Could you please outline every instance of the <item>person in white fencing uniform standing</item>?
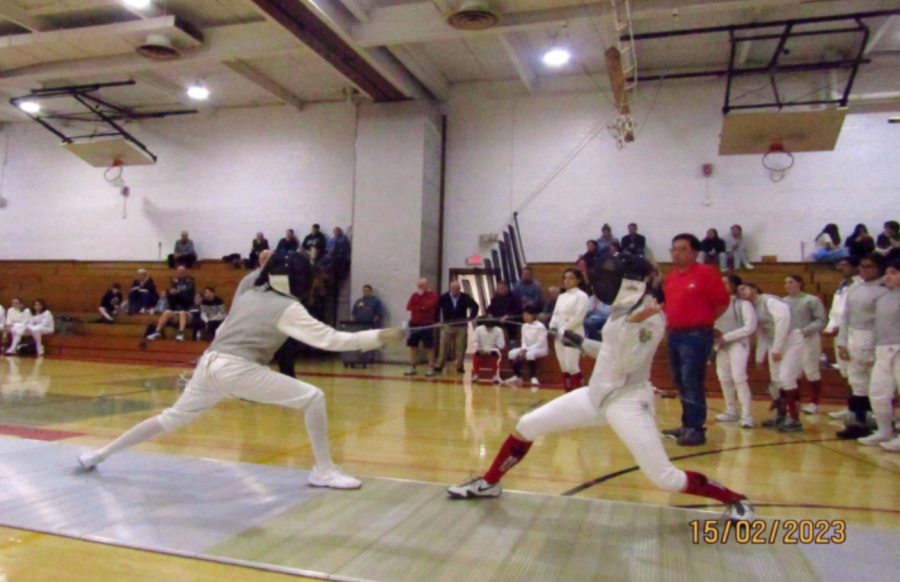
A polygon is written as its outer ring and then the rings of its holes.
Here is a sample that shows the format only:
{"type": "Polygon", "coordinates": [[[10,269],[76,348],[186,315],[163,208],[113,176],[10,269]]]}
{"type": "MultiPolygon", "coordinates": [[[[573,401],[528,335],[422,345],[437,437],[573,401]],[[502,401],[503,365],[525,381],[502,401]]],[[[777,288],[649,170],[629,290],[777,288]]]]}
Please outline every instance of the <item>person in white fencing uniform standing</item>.
{"type": "Polygon", "coordinates": [[[536,390],[540,384],[537,375],[537,359],[548,356],[548,335],[547,330],[537,318],[540,311],[536,305],[529,305],[524,308],[523,317],[524,322],[521,334],[522,346],[509,351],[508,358],[512,364],[514,376],[507,381],[513,383],[520,383],[522,379],[521,366],[523,360],[528,362],[531,381],[532,390],[536,390]]]}
{"type": "Polygon", "coordinates": [[[781,432],[802,432],[803,426],[799,419],[799,399],[798,378],[802,371],[803,333],[796,329],[791,329],[791,316],[790,307],[780,298],[773,295],[763,294],[756,284],[746,283],[739,287],[740,298],[753,302],[757,315],[757,337],[756,362],[761,365],[767,353],[770,376],[770,393],[773,399],[772,408],[776,410],[776,417],[762,422],[763,426],[777,429],[781,432]]]}
{"type": "Polygon", "coordinates": [[[881,279],[885,269],[883,256],[873,253],[860,260],[859,271],[862,282],[852,287],[848,293],[837,340],[840,359],[848,361],[848,379],[853,393],[848,402],[848,408],[852,414],[845,429],[837,433],[837,437],[843,439],[857,439],[871,435],[871,431],[867,425],[867,414],[871,409],[869,394],[870,377],[875,359],[875,305],[878,299],[889,290],[883,286],[881,279]]]}
{"type": "Polygon", "coordinates": [[[900,436],[894,438],[893,413],[892,400],[900,384],[900,261],[894,260],[887,263],[882,283],[889,290],[875,301],[875,359],[870,382],[870,399],[878,429],[876,433],[858,439],[860,443],[869,446],[879,445],[890,452],[900,452],[900,436]]]}
{"type": "Polygon", "coordinates": [[[726,406],[726,410],[716,416],[716,420],[723,422],[734,422],[740,420],[741,428],[754,428],[755,422],[751,413],[751,394],[748,378],[747,366],[750,353],[750,338],[757,329],[757,316],[753,304],[737,296],[738,289],[743,282],[739,276],[733,274],[722,278],[731,298],[730,304],[726,311],[716,320],[714,328],[716,333],[715,343],[717,376],[720,382],[726,406]],[[735,404],[735,395],[740,404],[741,412],[738,416],[735,404]]]}
{"type": "Polygon", "coordinates": [[[163,432],[172,432],[186,425],[224,398],[233,397],[302,410],[315,462],[308,479],[311,486],[354,490],[362,485],[359,480],[342,472],[334,463],[330,453],[325,396],[319,388],[271,370],[267,365],[278,348],[289,336],[318,348],[333,351],[369,350],[381,347],[384,341],[402,339],[404,333],[396,328],[348,333],[339,332],[314,319],[296,298],[306,296],[312,281],[312,268],[308,255],[302,252],[273,256],[262,269],[255,288],[238,296],[227,319],[200,360],[191,380],[178,400],[160,414],[140,423],[103,448],[79,456],[78,461],[84,469],[89,470],[116,453],[145,441],[163,432]]]}
{"type": "MultiPolygon", "coordinates": [[[[852,286],[862,281],[858,274],[859,259],[851,256],[839,261],[837,267],[843,277],[843,281],[839,285],[832,298],[828,322],[822,334],[831,337],[835,337],[839,331],[846,302],[847,293],[852,286]]],[[[844,378],[848,378],[848,361],[839,358],[839,349],[835,341],[834,348],[836,367],[844,378]]],[[[836,419],[845,420],[852,416],[848,408],[840,411],[830,412],[829,416],[836,419]]]]}
{"type": "Polygon", "coordinates": [[[566,393],[583,385],[583,378],[579,364],[581,352],[578,348],[566,347],[559,339],[567,330],[581,335],[585,333],[583,323],[587,314],[589,301],[588,295],[580,288],[584,283],[581,273],[575,269],[567,269],[564,273],[563,278],[564,292],[559,295],[548,327],[558,335],[555,345],[555,349],[563,377],[563,385],[566,393]]]}
{"type": "Polygon", "coordinates": [[[822,351],[820,334],[825,327],[827,320],[824,306],[819,297],[804,292],[804,279],[797,275],[789,275],[785,280],[785,288],[787,295],[783,298],[791,310],[791,330],[800,330],[804,339],[804,345],[801,363],[802,369],[810,389],[810,403],[803,407],[802,411],[808,414],[814,414],[818,412],[819,397],[821,393],[821,359],[822,351]]]}
{"type": "Polygon", "coordinates": [[[665,318],[658,303],[647,291],[647,278],[652,268],[646,260],[626,253],[612,254],[602,253],[588,270],[593,292],[602,302],[612,305],[611,316],[603,330],[601,342],[586,339],[570,330],[565,333],[564,340],[598,359],[588,386],[575,389],[524,415],[500,449],[489,470],[481,477],[448,489],[448,495],[455,499],[499,497],[503,491],[499,480],[524,458],[535,440],[548,434],[609,424],[634,457],[644,474],[658,487],[666,491],[679,492],[715,499],[727,505],[726,514],[732,519],[753,521],[753,507],[745,497],[709,479],[704,474],[677,469],[667,457],[655,420],[653,388],[649,381],[653,357],[665,331],[665,318]]]}

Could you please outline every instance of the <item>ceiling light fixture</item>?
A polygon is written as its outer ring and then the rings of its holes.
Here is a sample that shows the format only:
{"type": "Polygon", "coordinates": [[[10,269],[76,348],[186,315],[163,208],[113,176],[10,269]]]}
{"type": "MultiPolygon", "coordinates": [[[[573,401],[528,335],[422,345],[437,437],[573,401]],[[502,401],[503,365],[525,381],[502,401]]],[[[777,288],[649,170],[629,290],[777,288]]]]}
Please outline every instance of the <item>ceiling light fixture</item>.
{"type": "Polygon", "coordinates": [[[133,8],[142,9],[148,8],[151,4],[151,0],[123,0],[125,5],[133,8]]]}
{"type": "Polygon", "coordinates": [[[197,100],[205,100],[209,98],[210,92],[202,82],[198,81],[193,85],[189,87],[187,91],[187,95],[191,98],[197,100]]]}
{"type": "Polygon", "coordinates": [[[542,61],[549,66],[558,67],[564,65],[569,62],[571,55],[567,49],[559,46],[554,46],[544,54],[542,61]]]}
{"type": "Polygon", "coordinates": [[[22,110],[27,113],[33,114],[37,113],[41,110],[41,106],[37,102],[28,100],[29,101],[22,101],[18,103],[18,107],[22,110]]]}

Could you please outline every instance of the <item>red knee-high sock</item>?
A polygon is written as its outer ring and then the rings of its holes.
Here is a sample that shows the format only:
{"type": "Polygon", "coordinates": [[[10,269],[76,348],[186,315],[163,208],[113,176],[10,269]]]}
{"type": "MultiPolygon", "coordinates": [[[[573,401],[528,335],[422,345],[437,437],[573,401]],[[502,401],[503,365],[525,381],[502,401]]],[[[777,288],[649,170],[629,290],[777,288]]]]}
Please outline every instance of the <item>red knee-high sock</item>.
{"type": "Polygon", "coordinates": [[[821,380],[816,381],[809,381],[808,383],[810,390],[810,400],[812,404],[818,405],[821,392],[822,384],[821,380]]]}
{"type": "Polygon", "coordinates": [[[571,387],[573,390],[579,388],[583,386],[583,376],[581,372],[577,372],[579,373],[572,374],[571,381],[571,387]]]}
{"type": "Polygon", "coordinates": [[[788,414],[792,420],[799,420],[799,408],[800,390],[795,388],[796,389],[784,390],[784,396],[785,396],[788,414]]]}
{"type": "Polygon", "coordinates": [[[567,392],[571,391],[571,374],[567,373],[562,373],[563,379],[563,383],[564,391],[567,392]]]}
{"type": "Polygon", "coordinates": [[[736,501],[746,499],[744,495],[733,491],[727,488],[715,481],[708,479],[704,474],[691,471],[686,471],[687,479],[687,484],[683,492],[688,494],[715,499],[727,505],[736,501]]]}
{"type": "Polygon", "coordinates": [[[490,468],[483,476],[484,480],[493,485],[498,482],[511,469],[522,460],[532,446],[531,442],[520,440],[510,434],[507,439],[501,447],[490,468]]]}

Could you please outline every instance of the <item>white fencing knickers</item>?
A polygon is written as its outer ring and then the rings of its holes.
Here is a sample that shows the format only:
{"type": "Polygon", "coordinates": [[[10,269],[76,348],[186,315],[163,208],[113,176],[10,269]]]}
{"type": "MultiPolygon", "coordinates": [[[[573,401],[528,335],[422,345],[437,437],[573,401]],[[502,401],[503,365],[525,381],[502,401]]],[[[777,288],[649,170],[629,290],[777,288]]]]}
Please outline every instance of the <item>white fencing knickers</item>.
{"type": "Polygon", "coordinates": [[[718,350],[716,356],[716,366],[717,376],[721,384],[727,412],[736,413],[735,402],[735,394],[741,406],[741,418],[747,418],[751,416],[751,393],[748,381],[747,365],[750,353],[750,343],[748,338],[742,338],[727,344],[718,350]]]}
{"type": "Polygon", "coordinates": [[[809,382],[821,381],[821,358],[822,352],[820,335],[817,331],[812,336],[804,338],[804,342],[802,358],[802,370],[804,375],[809,382]]]}
{"type": "Polygon", "coordinates": [[[186,425],[223,399],[230,396],[252,401],[305,410],[318,401],[324,403],[324,395],[320,389],[312,385],[276,372],[267,367],[256,364],[240,358],[215,352],[206,352],[199,361],[193,376],[182,395],[174,404],[159,415],[159,420],[165,431],[172,432],[186,425]]]}
{"type": "Polygon", "coordinates": [[[687,485],[687,475],[673,465],[665,452],[655,420],[653,387],[648,383],[637,386],[620,388],[608,396],[598,410],[590,396],[588,387],[579,388],[555,399],[521,418],[516,429],[527,441],[533,441],[548,434],[609,424],[622,442],[627,447],[645,475],[660,489],[675,492],[683,491],[687,485]]]}
{"type": "Polygon", "coordinates": [[[549,354],[546,349],[539,349],[536,347],[530,347],[528,348],[516,348],[509,351],[507,356],[510,361],[515,360],[521,352],[525,352],[524,356],[526,360],[535,360],[539,358],[545,357],[549,354]]]}
{"type": "Polygon", "coordinates": [[[886,436],[892,436],[893,428],[892,424],[893,418],[892,399],[900,384],[900,345],[889,345],[875,347],[875,362],[872,369],[869,387],[869,397],[875,418],[878,423],[879,429],[886,436]]]}
{"type": "MultiPolygon", "coordinates": [[[[556,354],[562,373],[567,374],[576,374],[580,372],[579,361],[582,352],[580,349],[565,347],[559,340],[555,340],[555,348],[556,354]]],[[[584,334],[583,328],[582,331],[577,333],[584,334]]]]}
{"type": "Polygon", "coordinates": [[[798,379],[802,371],[802,364],[804,345],[804,337],[799,329],[789,331],[780,362],[775,362],[772,357],[771,343],[768,353],[768,361],[772,383],[782,390],[792,390],[798,388],[798,379]]]}
{"type": "Polygon", "coordinates": [[[848,380],[854,396],[868,396],[870,379],[872,372],[872,364],[875,358],[874,332],[870,330],[855,330],[851,328],[848,332],[847,348],[849,353],[850,359],[848,363],[848,380]]]}

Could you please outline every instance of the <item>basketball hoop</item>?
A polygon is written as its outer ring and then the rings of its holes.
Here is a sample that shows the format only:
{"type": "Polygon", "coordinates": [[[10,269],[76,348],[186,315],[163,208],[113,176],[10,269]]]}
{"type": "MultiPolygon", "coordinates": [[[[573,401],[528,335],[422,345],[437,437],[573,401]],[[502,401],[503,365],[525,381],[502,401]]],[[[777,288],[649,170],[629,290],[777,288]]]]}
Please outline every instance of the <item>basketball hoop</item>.
{"type": "Polygon", "coordinates": [[[784,178],[786,173],[794,164],[794,158],[792,154],[785,149],[782,142],[774,142],[769,146],[769,151],[762,155],[762,164],[769,172],[770,179],[774,182],[779,182],[784,178]]]}
{"type": "Polygon", "coordinates": [[[632,115],[628,114],[619,114],[613,122],[606,126],[612,136],[616,141],[616,145],[617,149],[622,150],[625,146],[626,142],[633,141],[636,124],[632,115]]]}

